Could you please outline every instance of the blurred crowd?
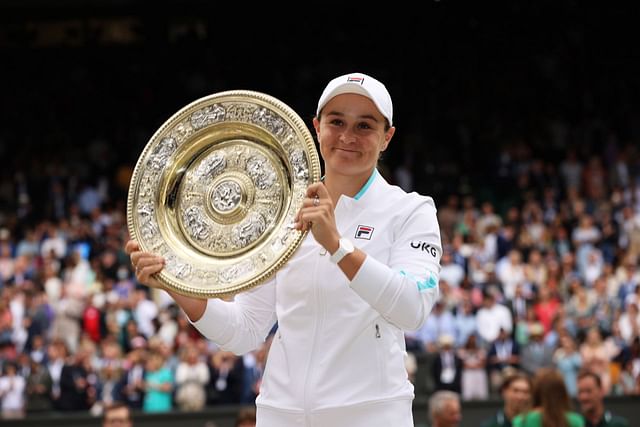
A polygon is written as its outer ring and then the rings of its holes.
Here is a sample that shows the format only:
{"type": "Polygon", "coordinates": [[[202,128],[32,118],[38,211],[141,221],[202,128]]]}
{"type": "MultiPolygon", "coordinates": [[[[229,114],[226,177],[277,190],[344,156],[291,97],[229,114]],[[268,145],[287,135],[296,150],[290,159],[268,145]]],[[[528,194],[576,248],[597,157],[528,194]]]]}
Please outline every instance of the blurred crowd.
{"type": "Polygon", "coordinates": [[[532,375],[542,368],[555,368],[561,371],[570,395],[576,396],[576,379],[580,369],[587,369],[600,375],[605,393],[609,395],[638,395],[640,390],[640,167],[637,146],[622,146],[612,143],[582,158],[572,149],[556,164],[537,158],[523,146],[516,146],[502,153],[503,180],[513,184],[500,193],[501,198],[479,200],[472,195],[451,195],[440,203],[438,212],[444,247],[440,280],[441,298],[422,328],[407,335],[408,348],[415,354],[432,354],[430,375],[435,388],[456,391],[465,399],[485,399],[498,390],[506,373],[521,370],[532,375]]]}

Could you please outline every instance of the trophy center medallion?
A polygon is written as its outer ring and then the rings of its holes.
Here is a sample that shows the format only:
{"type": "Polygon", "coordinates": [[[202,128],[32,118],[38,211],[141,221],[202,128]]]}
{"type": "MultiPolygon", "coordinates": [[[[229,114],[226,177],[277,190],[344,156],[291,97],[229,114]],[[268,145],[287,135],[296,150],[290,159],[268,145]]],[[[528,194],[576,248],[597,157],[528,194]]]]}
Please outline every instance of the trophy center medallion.
{"type": "Polygon", "coordinates": [[[215,212],[221,215],[226,215],[235,211],[241,203],[243,194],[242,187],[239,183],[231,179],[230,179],[219,182],[214,188],[211,194],[211,198],[210,203],[215,212]]]}

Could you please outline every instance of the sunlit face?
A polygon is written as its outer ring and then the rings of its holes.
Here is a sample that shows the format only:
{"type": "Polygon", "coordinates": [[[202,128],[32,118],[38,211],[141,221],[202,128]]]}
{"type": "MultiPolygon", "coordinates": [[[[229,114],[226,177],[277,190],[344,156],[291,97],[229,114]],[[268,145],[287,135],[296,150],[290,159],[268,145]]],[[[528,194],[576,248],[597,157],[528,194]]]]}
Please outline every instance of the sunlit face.
{"type": "Polygon", "coordinates": [[[326,173],[368,178],[376,165],[381,151],[386,149],[395,131],[395,127],[385,131],[385,119],[372,101],[365,96],[354,94],[342,94],[331,99],[322,109],[320,120],[314,119],[314,125],[320,146],[320,151],[324,160],[326,173]]]}

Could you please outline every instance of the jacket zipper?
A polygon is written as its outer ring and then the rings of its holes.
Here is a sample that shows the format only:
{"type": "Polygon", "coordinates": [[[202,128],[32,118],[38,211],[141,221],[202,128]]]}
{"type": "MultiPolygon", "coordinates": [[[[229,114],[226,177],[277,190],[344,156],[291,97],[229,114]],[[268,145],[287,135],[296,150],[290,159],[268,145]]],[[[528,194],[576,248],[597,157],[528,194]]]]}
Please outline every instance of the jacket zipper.
{"type": "MultiPolygon", "coordinates": [[[[311,426],[311,404],[309,394],[310,384],[312,375],[313,357],[315,353],[315,349],[317,340],[317,335],[319,334],[322,308],[320,302],[321,296],[320,287],[316,279],[313,284],[314,291],[314,295],[316,299],[317,314],[313,333],[312,346],[305,378],[304,394],[305,424],[307,426],[311,426]]],[[[313,275],[312,277],[317,278],[318,266],[321,258],[316,258],[313,275]]]]}
{"type": "Polygon", "coordinates": [[[378,385],[382,390],[385,384],[384,377],[382,373],[384,369],[384,364],[381,347],[382,347],[381,339],[382,337],[379,323],[375,323],[375,340],[374,344],[377,362],[378,367],[377,372],[378,370],[378,385]]]}

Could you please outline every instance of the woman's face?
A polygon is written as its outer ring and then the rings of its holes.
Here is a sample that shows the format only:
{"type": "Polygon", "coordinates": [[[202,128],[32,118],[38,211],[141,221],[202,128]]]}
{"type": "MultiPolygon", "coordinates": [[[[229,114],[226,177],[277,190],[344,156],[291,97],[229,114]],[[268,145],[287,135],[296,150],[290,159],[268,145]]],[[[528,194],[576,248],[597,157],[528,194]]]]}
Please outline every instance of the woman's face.
{"type": "Polygon", "coordinates": [[[385,119],[370,99],[364,96],[355,94],[342,94],[331,99],[324,107],[321,113],[321,120],[315,118],[313,122],[320,145],[320,151],[324,160],[326,173],[353,176],[362,175],[367,178],[376,166],[380,152],[385,150],[395,131],[395,127],[385,131],[385,119]]]}

